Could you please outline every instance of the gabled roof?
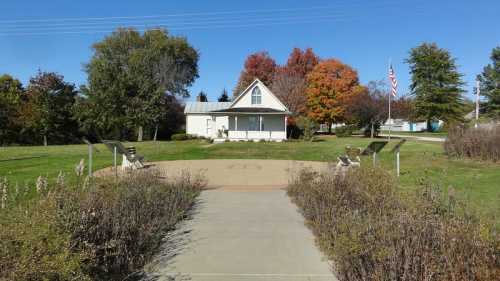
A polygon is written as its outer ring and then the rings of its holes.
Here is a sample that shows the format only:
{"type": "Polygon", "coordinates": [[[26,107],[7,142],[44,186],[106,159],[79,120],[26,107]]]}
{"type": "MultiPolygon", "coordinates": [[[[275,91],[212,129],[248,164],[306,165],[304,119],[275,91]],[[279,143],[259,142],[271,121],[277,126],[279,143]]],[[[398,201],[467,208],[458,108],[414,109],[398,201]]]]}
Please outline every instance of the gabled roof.
{"type": "Polygon", "coordinates": [[[275,96],[269,88],[261,81],[257,78],[244,90],[234,99],[229,107],[230,108],[231,108],[248,92],[257,84],[259,84],[259,86],[265,89],[285,110],[283,110],[287,112],[289,111],[287,107],[283,104],[279,98],[275,96]]]}
{"type": "Polygon", "coordinates": [[[258,79],[256,79],[243,91],[231,102],[187,102],[185,106],[184,112],[185,114],[204,113],[225,113],[238,112],[247,113],[251,112],[260,113],[273,113],[282,112],[286,114],[290,114],[290,113],[286,106],[267,88],[265,84],[258,79]],[[272,97],[283,110],[279,110],[275,108],[261,107],[234,107],[242,97],[257,85],[265,91],[272,97]]]}
{"type": "Polygon", "coordinates": [[[216,111],[226,109],[231,105],[231,102],[187,102],[185,106],[184,113],[208,113],[212,111],[216,111]]]}

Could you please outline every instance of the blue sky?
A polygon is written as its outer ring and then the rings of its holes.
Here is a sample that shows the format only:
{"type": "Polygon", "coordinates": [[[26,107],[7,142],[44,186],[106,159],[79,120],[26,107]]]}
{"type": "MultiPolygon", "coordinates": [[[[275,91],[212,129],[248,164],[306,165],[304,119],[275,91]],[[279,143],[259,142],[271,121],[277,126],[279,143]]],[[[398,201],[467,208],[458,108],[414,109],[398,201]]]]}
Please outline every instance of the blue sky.
{"type": "Polygon", "coordinates": [[[437,43],[440,47],[448,49],[456,59],[467,85],[466,89],[470,92],[474,84],[475,75],[488,63],[491,49],[500,45],[500,0],[475,1],[429,0],[379,0],[294,1],[290,0],[218,1],[141,1],[95,0],[79,1],[57,0],[48,1],[26,0],[3,2],[0,16],[0,73],[9,73],[25,83],[39,70],[54,71],[64,75],[66,80],[78,85],[86,83],[86,75],[82,70],[82,65],[88,61],[92,54],[90,46],[119,25],[126,26],[134,25],[141,28],[166,24],[173,34],[185,36],[200,53],[199,70],[200,76],[190,90],[194,95],[202,89],[209,94],[209,99],[214,101],[224,87],[231,91],[235,84],[247,55],[257,51],[267,50],[280,64],[284,63],[293,47],[305,48],[310,46],[322,58],[337,58],[357,69],[363,83],[386,78],[388,61],[392,60],[400,86],[400,95],[408,92],[409,78],[408,67],[404,62],[410,49],[425,41],[437,43]]]}

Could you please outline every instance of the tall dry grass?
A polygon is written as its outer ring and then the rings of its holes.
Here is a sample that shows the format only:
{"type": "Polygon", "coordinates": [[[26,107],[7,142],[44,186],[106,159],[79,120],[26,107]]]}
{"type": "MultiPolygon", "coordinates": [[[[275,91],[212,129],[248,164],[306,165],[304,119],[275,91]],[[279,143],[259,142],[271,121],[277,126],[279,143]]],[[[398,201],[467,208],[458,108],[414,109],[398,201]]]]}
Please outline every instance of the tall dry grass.
{"type": "Polygon", "coordinates": [[[124,280],[134,280],[134,273],[139,271],[158,249],[163,237],[174,228],[179,221],[188,216],[204,183],[202,178],[192,177],[187,174],[175,179],[163,179],[160,174],[148,172],[137,172],[118,179],[110,178],[97,179],[94,183],[83,180],[74,185],[66,185],[61,177],[52,185],[39,183],[40,198],[30,200],[11,208],[0,210],[0,280],[124,280]]]}
{"type": "Polygon", "coordinates": [[[309,170],[303,170],[291,181],[288,193],[299,207],[309,225],[313,231],[322,250],[333,263],[333,269],[340,281],[381,280],[421,281],[426,280],[483,281],[500,280],[500,240],[493,225],[486,222],[463,210],[458,213],[459,205],[451,195],[444,201],[441,193],[434,186],[427,184],[414,194],[401,195],[397,190],[397,185],[386,172],[376,169],[363,168],[351,171],[345,176],[334,176],[330,173],[319,174],[309,170]]]}
{"type": "Polygon", "coordinates": [[[466,128],[461,126],[455,127],[450,129],[446,140],[444,146],[446,154],[453,157],[465,157],[493,161],[495,162],[500,161],[500,124],[476,128],[466,128]]]}

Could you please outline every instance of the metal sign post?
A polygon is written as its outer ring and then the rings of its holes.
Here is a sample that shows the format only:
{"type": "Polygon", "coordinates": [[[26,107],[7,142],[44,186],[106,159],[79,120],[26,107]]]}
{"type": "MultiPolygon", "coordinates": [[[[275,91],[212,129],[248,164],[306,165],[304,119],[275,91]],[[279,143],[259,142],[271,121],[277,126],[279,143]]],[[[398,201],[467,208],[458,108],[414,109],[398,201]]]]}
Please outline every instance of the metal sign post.
{"type": "Polygon", "coordinates": [[[88,158],[89,156],[88,163],[88,173],[89,177],[92,177],[93,173],[92,172],[92,167],[93,149],[93,144],[85,138],[83,138],[83,142],[85,142],[88,146],[88,158]]]}
{"type": "Polygon", "coordinates": [[[92,177],[92,159],[93,145],[90,143],[89,142],[88,148],[89,158],[88,171],[89,177],[92,177]]]}
{"type": "Polygon", "coordinates": [[[399,178],[400,172],[400,149],[398,148],[396,152],[396,165],[397,175],[399,178]]]}
{"type": "Polygon", "coordinates": [[[402,139],[399,143],[397,143],[395,147],[391,150],[391,152],[396,154],[396,171],[398,178],[400,175],[400,149],[402,145],[406,142],[406,139],[402,139]]]}
{"type": "Polygon", "coordinates": [[[377,160],[377,153],[381,151],[385,145],[389,142],[387,141],[373,141],[375,142],[371,142],[368,146],[361,154],[362,155],[372,155],[373,160],[373,164],[375,167],[377,160]]]}
{"type": "Polygon", "coordinates": [[[476,82],[476,96],[475,113],[475,128],[478,128],[479,124],[479,111],[480,93],[480,82],[478,79],[476,82]]]}
{"type": "Polygon", "coordinates": [[[117,148],[118,147],[114,146],[113,151],[113,164],[115,173],[115,177],[117,177],[117,148]]]}

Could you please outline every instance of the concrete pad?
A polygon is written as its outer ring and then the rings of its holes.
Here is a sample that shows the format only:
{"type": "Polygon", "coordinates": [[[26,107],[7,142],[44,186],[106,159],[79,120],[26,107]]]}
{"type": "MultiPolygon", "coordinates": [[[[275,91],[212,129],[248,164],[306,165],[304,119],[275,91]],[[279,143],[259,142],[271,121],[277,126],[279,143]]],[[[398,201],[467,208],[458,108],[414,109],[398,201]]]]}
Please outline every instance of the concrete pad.
{"type": "Polygon", "coordinates": [[[305,161],[279,160],[270,160],[248,159],[243,160],[237,159],[229,159],[227,160],[184,160],[157,162],[151,163],[154,168],[161,170],[163,174],[176,176],[184,171],[188,171],[191,173],[202,173],[207,179],[209,188],[243,189],[247,190],[268,189],[282,188],[287,186],[289,178],[292,174],[305,167],[309,167],[317,170],[324,169],[328,166],[325,162],[305,161]]]}
{"type": "Polygon", "coordinates": [[[324,163],[269,160],[199,160],[195,161],[177,161],[156,163],[157,167],[165,168],[171,172],[180,171],[188,167],[191,172],[205,167],[211,189],[202,192],[199,204],[192,219],[185,222],[179,230],[186,240],[177,256],[161,261],[160,257],[155,263],[153,272],[159,276],[159,280],[202,280],[206,281],[245,280],[311,280],[336,280],[330,270],[330,266],[315,245],[312,233],[305,227],[303,217],[298,213],[297,208],[290,200],[283,188],[288,182],[289,173],[300,167],[308,166],[318,169],[326,167],[324,163]]]}

